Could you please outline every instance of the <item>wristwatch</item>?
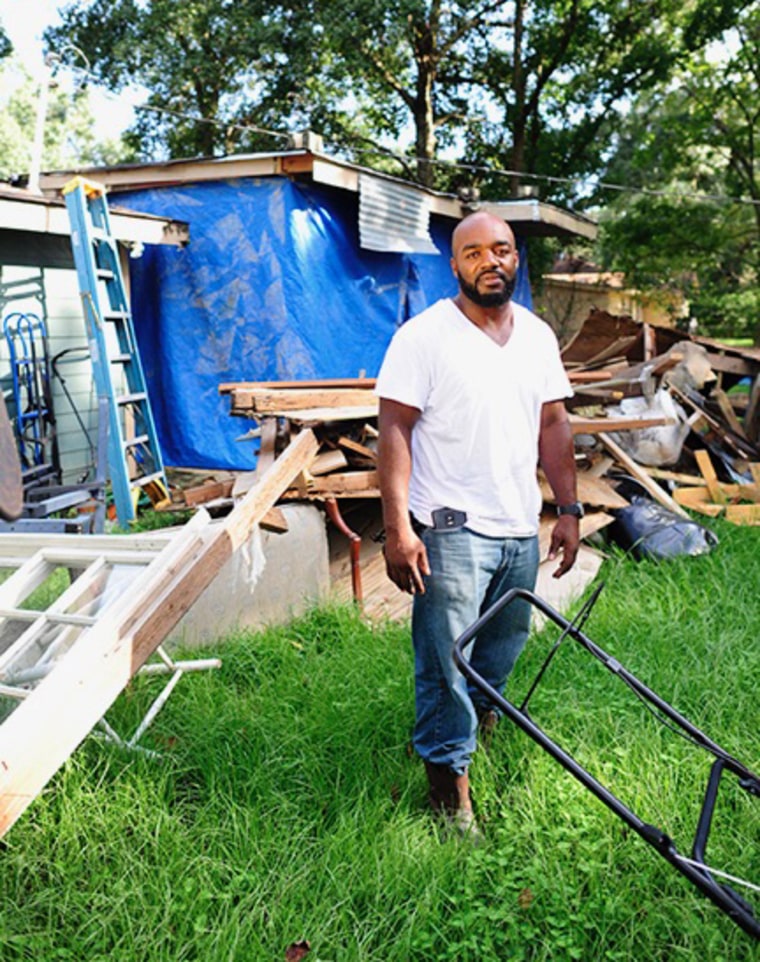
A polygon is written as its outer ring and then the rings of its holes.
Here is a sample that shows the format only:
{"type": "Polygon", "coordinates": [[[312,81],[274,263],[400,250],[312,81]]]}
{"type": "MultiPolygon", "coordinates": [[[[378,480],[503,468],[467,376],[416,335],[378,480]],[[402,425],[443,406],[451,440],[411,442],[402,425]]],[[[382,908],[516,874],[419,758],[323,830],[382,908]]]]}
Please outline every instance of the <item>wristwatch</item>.
{"type": "Polygon", "coordinates": [[[557,513],[559,516],[566,515],[571,515],[579,519],[584,518],[584,509],[582,503],[577,501],[567,505],[557,505],[557,513]]]}

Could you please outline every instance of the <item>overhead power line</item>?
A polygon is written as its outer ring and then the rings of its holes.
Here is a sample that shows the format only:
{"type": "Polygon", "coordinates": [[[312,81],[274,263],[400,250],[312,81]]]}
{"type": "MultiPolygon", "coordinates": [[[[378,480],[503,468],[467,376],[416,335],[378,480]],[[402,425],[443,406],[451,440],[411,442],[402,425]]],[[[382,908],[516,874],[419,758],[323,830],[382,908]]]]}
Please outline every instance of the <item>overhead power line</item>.
{"type": "MultiPolygon", "coordinates": [[[[586,187],[588,182],[578,178],[564,177],[532,173],[483,165],[465,164],[459,162],[408,156],[395,154],[391,151],[359,149],[354,153],[365,154],[374,154],[392,159],[403,165],[422,162],[430,165],[474,173],[485,173],[502,177],[516,177],[543,182],[569,185],[579,187],[586,187]]],[[[593,189],[597,189],[640,194],[650,196],[697,200],[742,205],[760,206],[760,200],[749,197],[739,197],[695,191],[678,191],[640,187],[618,184],[600,180],[590,185],[593,189]]]]}
{"type": "MultiPolygon", "coordinates": [[[[403,166],[419,162],[474,174],[487,174],[499,177],[513,177],[551,184],[561,184],[583,189],[590,186],[594,190],[610,191],[656,197],[748,206],[760,206],[760,200],[743,196],[739,197],[695,191],[678,191],[632,186],[601,180],[595,181],[591,184],[578,178],[532,173],[504,168],[398,154],[388,150],[361,148],[337,145],[337,149],[360,155],[375,155],[391,159],[403,166]]],[[[140,104],[131,106],[135,111],[142,110],[185,120],[194,123],[213,125],[224,129],[255,133],[288,141],[291,135],[286,132],[259,127],[254,125],[229,122],[215,118],[201,117],[181,111],[149,104],[140,104]]],[[[105,96],[117,100],[118,96],[104,90],[105,96]]],[[[93,75],[89,74],[92,80],[97,82],[93,75]]]]}

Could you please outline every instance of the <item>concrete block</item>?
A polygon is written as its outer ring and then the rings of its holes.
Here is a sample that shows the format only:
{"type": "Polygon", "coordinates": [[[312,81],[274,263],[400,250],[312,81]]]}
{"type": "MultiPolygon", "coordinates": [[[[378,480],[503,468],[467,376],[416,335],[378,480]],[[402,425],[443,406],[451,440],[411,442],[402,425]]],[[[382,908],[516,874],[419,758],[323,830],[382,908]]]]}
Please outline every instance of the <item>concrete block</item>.
{"type": "Polygon", "coordinates": [[[259,628],[286,622],[328,596],[330,588],[329,558],[325,516],[320,508],[308,504],[279,505],[288,522],[288,532],[278,533],[256,529],[186,614],[166,641],[167,647],[196,646],[218,641],[226,634],[241,628],[259,628]]]}

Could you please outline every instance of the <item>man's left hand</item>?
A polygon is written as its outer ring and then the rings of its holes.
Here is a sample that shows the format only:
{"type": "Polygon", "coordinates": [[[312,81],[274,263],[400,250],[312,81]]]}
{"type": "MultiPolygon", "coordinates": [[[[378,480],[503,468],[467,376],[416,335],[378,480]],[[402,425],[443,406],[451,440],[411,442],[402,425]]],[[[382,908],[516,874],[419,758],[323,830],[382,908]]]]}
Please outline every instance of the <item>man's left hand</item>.
{"type": "Polygon", "coordinates": [[[572,515],[561,515],[553,528],[548,556],[549,560],[554,560],[561,555],[560,565],[553,573],[553,578],[560,578],[570,570],[576,561],[579,545],[579,519],[572,515]]]}

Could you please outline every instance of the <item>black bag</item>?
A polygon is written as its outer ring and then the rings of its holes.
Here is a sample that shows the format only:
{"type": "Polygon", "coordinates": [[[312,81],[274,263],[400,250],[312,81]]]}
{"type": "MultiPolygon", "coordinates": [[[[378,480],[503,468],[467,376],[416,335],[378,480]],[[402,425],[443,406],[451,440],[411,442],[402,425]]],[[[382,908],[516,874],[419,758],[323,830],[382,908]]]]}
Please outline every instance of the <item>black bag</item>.
{"type": "Polygon", "coordinates": [[[609,529],[610,536],[614,542],[638,559],[647,558],[658,560],[684,555],[696,556],[710,552],[718,543],[718,538],[714,533],[697,522],[683,518],[667,508],[646,497],[634,495],[629,506],[614,510],[615,520],[609,529]]]}

